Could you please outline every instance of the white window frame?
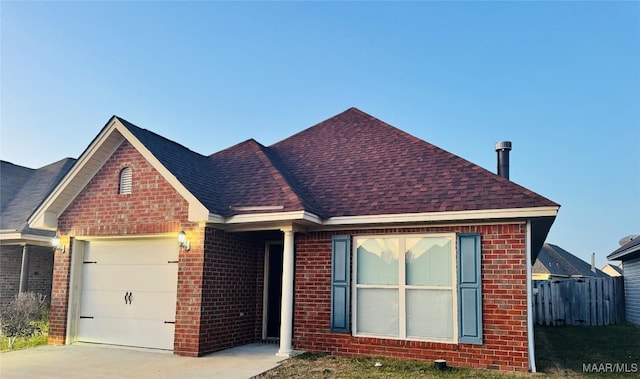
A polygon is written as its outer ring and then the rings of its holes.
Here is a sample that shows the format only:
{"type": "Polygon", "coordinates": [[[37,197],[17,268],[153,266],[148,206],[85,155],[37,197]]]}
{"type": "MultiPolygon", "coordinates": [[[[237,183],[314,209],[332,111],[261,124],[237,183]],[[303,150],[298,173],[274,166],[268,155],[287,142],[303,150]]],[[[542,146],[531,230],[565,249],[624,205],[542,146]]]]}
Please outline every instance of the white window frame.
{"type": "Polygon", "coordinates": [[[458,299],[457,288],[458,284],[457,275],[457,233],[416,233],[414,234],[390,234],[354,235],[352,242],[352,254],[353,258],[352,273],[352,335],[358,337],[367,337],[383,339],[434,342],[452,344],[458,344],[458,299]],[[452,303],[453,333],[452,340],[437,339],[431,338],[408,337],[406,322],[407,317],[406,298],[407,290],[416,289],[452,290],[452,303]],[[405,238],[419,238],[422,237],[434,238],[445,237],[450,239],[452,248],[451,261],[451,287],[435,286],[424,286],[406,285],[406,266],[404,258],[406,253],[405,238]],[[357,246],[358,240],[370,238],[376,239],[391,238],[399,238],[399,250],[400,258],[398,262],[399,272],[398,285],[374,285],[358,284],[357,270],[358,266],[358,259],[357,246]],[[358,299],[357,294],[359,288],[398,289],[398,308],[399,333],[397,337],[364,333],[358,333],[357,318],[358,299]]]}

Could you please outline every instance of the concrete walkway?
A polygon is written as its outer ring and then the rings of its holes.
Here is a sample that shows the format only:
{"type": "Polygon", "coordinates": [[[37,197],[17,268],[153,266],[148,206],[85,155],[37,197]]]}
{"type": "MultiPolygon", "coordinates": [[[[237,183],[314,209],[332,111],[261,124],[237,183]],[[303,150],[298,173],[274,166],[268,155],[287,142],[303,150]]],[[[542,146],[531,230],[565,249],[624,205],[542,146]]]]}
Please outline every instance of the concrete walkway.
{"type": "Polygon", "coordinates": [[[87,344],[76,344],[64,346],[44,346],[0,354],[0,378],[5,379],[40,378],[97,378],[202,378],[247,379],[277,366],[286,358],[276,356],[278,345],[260,344],[256,343],[229,349],[198,358],[182,357],[169,352],[141,349],[136,349],[87,344]]]}

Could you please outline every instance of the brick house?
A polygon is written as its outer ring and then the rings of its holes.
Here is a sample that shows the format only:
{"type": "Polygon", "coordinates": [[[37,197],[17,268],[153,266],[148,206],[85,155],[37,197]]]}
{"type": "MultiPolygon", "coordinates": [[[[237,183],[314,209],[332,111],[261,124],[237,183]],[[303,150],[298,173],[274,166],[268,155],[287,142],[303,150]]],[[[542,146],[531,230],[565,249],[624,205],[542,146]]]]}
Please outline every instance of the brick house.
{"type": "Polygon", "coordinates": [[[261,340],[279,342],[279,355],[288,356],[295,349],[344,355],[373,355],[425,359],[447,359],[450,365],[517,371],[535,370],[532,328],[529,307],[531,268],[560,207],[555,203],[508,180],[397,129],[357,109],[353,108],[268,147],[251,139],[207,157],[114,116],[82,154],[74,167],[29,221],[34,226],[58,231],[64,251],[56,251],[51,313],[50,344],[65,344],[81,341],[166,349],[185,356],[199,356],[224,348],[261,340]]]}
{"type": "Polygon", "coordinates": [[[20,292],[36,292],[50,298],[52,284],[53,258],[51,240],[56,234],[52,231],[29,228],[27,220],[72,166],[75,160],[70,157],[37,169],[29,168],[0,160],[0,309],[4,308],[20,292]]]}

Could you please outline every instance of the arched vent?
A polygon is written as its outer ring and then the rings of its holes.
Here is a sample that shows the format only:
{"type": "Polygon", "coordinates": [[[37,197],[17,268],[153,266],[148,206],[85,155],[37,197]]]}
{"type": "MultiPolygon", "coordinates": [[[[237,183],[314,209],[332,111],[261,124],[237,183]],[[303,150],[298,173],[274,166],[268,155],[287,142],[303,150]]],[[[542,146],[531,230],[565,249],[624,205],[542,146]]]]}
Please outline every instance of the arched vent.
{"type": "Polygon", "coordinates": [[[121,170],[120,175],[119,190],[119,194],[131,194],[132,192],[132,171],[130,167],[126,167],[121,170]]]}

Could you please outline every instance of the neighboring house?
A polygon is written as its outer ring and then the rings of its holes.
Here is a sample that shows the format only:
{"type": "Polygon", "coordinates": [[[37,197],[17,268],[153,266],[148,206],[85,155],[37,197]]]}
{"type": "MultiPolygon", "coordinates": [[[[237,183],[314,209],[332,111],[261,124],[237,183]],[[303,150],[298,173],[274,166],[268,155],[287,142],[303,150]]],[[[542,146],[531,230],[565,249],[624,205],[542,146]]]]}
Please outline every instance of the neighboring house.
{"type": "Polygon", "coordinates": [[[68,158],[37,169],[33,169],[16,165],[5,161],[0,161],[0,308],[4,307],[20,292],[30,291],[44,294],[49,300],[51,293],[54,254],[51,245],[51,240],[55,232],[44,230],[32,229],[28,227],[27,220],[50,192],[70,169],[75,160],[68,158]]]}
{"type": "Polygon", "coordinates": [[[604,265],[603,266],[601,270],[608,275],[612,277],[616,277],[623,276],[623,268],[622,263],[616,266],[608,263],[604,265]]]}
{"type": "Polygon", "coordinates": [[[626,321],[640,326],[640,235],[636,235],[635,238],[629,238],[627,242],[623,241],[622,246],[607,256],[607,260],[618,260],[622,261],[623,267],[624,287],[625,293],[625,309],[626,321]]]}
{"type": "Polygon", "coordinates": [[[587,277],[602,278],[610,277],[593,265],[586,262],[556,245],[545,243],[539,253],[533,267],[533,280],[543,280],[569,278],[583,278],[587,277]]]}
{"type": "Polygon", "coordinates": [[[425,359],[447,359],[451,365],[521,371],[535,368],[531,311],[531,266],[555,219],[560,205],[508,180],[393,127],[353,107],[344,112],[268,147],[251,139],[206,157],[114,115],[80,157],[74,167],[29,221],[32,226],[58,231],[64,251],[56,252],[49,343],[66,344],[78,341],[167,349],[179,355],[198,356],[222,349],[263,339],[279,342],[278,355],[289,356],[295,349],[344,355],[370,355],[425,359]]]}

